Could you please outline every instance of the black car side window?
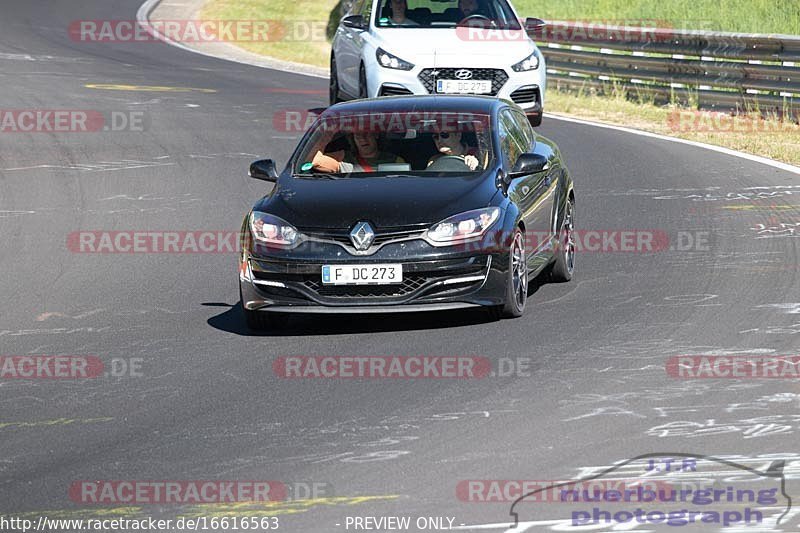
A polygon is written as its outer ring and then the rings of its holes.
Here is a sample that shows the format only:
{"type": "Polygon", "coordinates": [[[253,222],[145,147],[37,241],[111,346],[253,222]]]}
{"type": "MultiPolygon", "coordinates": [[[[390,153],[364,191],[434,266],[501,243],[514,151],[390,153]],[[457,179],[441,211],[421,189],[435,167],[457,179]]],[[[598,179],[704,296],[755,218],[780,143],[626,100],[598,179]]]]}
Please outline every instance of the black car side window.
{"type": "Polygon", "coordinates": [[[510,110],[515,120],[517,127],[522,134],[524,139],[524,151],[527,152],[531,151],[535,140],[535,134],[531,125],[527,117],[522,113],[516,110],[510,110]]]}
{"type": "Polygon", "coordinates": [[[520,134],[514,123],[513,119],[505,111],[500,115],[499,126],[499,133],[501,156],[505,168],[509,170],[513,167],[522,151],[519,138],[520,134]]]}

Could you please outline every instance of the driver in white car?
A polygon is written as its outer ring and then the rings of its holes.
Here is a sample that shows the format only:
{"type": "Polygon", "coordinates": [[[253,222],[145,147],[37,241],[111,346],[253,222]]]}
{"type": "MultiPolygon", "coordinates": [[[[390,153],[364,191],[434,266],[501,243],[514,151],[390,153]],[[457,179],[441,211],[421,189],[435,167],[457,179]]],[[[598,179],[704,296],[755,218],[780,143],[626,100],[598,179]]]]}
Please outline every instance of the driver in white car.
{"type": "Polygon", "coordinates": [[[459,21],[463,20],[463,19],[472,15],[479,14],[483,14],[479,12],[479,5],[478,0],[459,0],[458,5],[459,17],[459,21]]]}

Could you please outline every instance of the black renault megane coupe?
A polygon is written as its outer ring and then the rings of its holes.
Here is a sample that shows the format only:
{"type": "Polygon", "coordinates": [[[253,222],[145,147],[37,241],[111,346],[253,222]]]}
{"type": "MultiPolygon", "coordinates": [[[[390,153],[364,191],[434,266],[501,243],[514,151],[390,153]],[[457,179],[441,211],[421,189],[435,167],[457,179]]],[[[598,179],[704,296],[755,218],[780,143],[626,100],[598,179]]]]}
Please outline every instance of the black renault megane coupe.
{"type": "Polygon", "coordinates": [[[250,165],[250,177],[274,183],[274,187],[246,216],[242,225],[239,273],[241,302],[248,326],[253,329],[282,325],[289,313],[365,313],[435,311],[475,307],[487,308],[496,317],[518,317],[523,314],[528,294],[528,280],[540,275],[556,281],[569,281],[573,276],[575,199],[572,180],[556,144],[533,131],[523,111],[512,102],[478,96],[402,96],[337,104],[325,110],[309,128],[280,175],[273,159],[258,160],[250,165]]]}

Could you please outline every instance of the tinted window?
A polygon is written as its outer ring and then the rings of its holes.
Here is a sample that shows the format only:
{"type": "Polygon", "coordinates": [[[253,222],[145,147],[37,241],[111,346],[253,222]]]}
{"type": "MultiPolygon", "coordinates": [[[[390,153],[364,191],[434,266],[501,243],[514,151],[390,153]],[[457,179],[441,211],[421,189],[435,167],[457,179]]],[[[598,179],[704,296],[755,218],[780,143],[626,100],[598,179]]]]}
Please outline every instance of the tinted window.
{"type": "Polygon", "coordinates": [[[523,151],[522,146],[524,142],[521,138],[521,134],[512,117],[506,112],[500,115],[499,127],[500,129],[499,133],[501,156],[503,163],[507,170],[510,170],[516,162],[519,156],[523,151]]]}
{"type": "Polygon", "coordinates": [[[516,123],[524,138],[524,146],[526,152],[531,150],[535,140],[535,134],[526,115],[516,110],[511,110],[511,111],[516,123]]]}
{"type": "Polygon", "coordinates": [[[483,173],[494,159],[491,138],[491,117],[485,114],[446,112],[419,112],[413,110],[398,112],[329,112],[322,115],[315,123],[294,157],[293,168],[296,174],[322,173],[330,175],[374,174],[381,173],[387,176],[460,176],[483,173]]]}
{"type": "Polygon", "coordinates": [[[454,27],[470,15],[469,24],[477,28],[494,29],[506,29],[521,30],[519,23],[506,0],[405,0],[402,7],[396,2],[393,7],[393,0],[378,0],[376,8],[379,14],[376,21],[376,26],[385,27],[407,28],[412,27],[454,27]],[[400,14],[395,13],[395,9],[404,9],[406,18],[396,21],[400,14]]]}

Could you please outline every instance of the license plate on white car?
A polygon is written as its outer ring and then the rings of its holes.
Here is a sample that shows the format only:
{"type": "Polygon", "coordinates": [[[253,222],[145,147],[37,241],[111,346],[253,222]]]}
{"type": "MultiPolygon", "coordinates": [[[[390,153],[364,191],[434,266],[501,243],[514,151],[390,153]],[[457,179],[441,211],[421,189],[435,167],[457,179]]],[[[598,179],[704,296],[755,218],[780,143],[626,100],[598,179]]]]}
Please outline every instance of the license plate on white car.
{"type": "Polygon", "coordinates": [[[322,280],[323,284],[332,285],[368,285],[397,284],[402,283],[402,264],[377,264],[373,265],[323,265],[322,270],[322,280]]]}
{"type": "Polygon", "coordinates": [[[488,94],[492,92],[492,82],[489,80],[437,80],[436,90],[438,93],[459,94],[488,94]]]}

